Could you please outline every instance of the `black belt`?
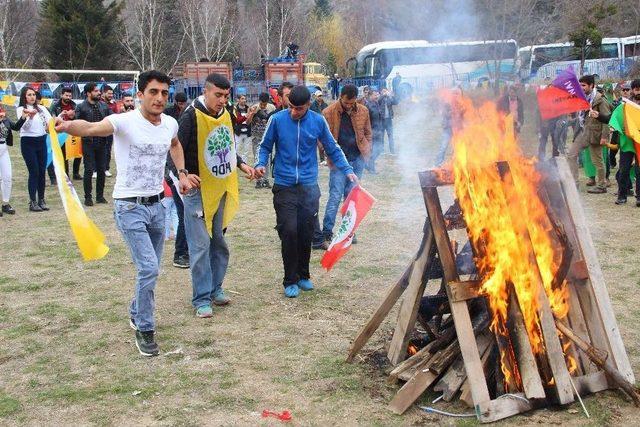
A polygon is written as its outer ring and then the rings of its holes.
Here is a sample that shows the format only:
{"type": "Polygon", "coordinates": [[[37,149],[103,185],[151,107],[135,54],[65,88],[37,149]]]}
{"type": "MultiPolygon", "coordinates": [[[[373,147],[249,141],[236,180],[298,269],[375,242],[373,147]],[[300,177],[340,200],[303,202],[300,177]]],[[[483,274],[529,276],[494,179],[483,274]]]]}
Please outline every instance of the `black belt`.
{"type": "Polygon", "coordinates": [[[119,200],[134,203],[145,205],[150,205],[161,201],[164,197],[164,192],[159,193],[161,194],[147,197],[136,197],[120,198],[116,198],[116,200],[119,200]]]}
{"type": "Polygon", "coordinates": [[[7,142],[3,140],[0,140],[0,145],[3,144],[5,144],[7,142]]]}

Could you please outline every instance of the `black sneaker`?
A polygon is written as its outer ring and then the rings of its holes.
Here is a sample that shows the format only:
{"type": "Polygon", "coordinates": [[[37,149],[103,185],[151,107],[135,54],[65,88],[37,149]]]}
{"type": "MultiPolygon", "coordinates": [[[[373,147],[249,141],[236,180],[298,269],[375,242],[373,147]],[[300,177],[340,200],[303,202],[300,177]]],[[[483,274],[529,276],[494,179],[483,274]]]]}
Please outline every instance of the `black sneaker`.
{"type": "Polygon", "coordinates": [[[636,207],[640,207],[640,199],[637,199],[636,202],[636,207]]]}
{"type": "Polygon", "coordinates": [[[272,186],[268,180],[265,180],[263,183],[263,187],[266,188],[270,188],[268,189],[272,188],[272,186]]]}
{"type": "Polygon", "coordinates": [[[38,206],[44,211],[48,211],[50,210],[47,205],[44,199],[40,199],[38,202],[38,206]]]}
{"type": "Polygon", "coordinates": [[[73,174],[73,180],[83,180],[83,177],[79,174],[73,174]]]}
{"type": "Polygon", "coordinates": [[[85,198],[84,204],[86,205],[84,206],[94,206],[93,200],[90,198],[85,198]]]}
{"type": "Polygon", "coordinates": [[[96,199],[96,203],[101,204],[108,204],[108,201],[103,197],[97,197],[96,199]]]}
{"type": "Polygon", "coordinates": [[[160,353],[159,347],[155,341],[154,335],[154,331],[147,331],[143,332],[136,329],[135,337],[136,335],[136,345],[141,355],[148,357],[156,356],[160,353]]]}
{"type": "Polygon", "coordinates": [[[13,215],[15,214],[15,209],[8,203],[4,204],[3,203],[1,211],[8,214],[13,215]]]}
{"type": "Polygon", "coordinates": [[[189,257],[185,255],[180,256],[176,257],[178,258],[174,258],[173,265],[174,267],[181,268],[185,269],[190,267],[190,264],[189,257]]]}
{"type": "Polygon", "coordinates": [[[627,203],[627,199],[625,198],[618,198],[615,202],[616,205],[620,205],[625,204],[627,203]]]}

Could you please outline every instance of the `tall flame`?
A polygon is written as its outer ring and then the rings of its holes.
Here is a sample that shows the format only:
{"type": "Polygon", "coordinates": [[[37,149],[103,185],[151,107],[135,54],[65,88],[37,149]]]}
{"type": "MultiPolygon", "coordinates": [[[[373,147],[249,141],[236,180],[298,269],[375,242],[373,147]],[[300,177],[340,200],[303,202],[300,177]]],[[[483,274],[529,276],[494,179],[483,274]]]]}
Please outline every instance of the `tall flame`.
{"type": "MultiPolygon", "coordinates": [[[[562,318],[568,314],[567,289],[564,283],[553,285],[563,255],[552,225],[537,189],[542,177],[535,168],[535,159],[525,157],[517,143],[510,116],[506,117],[499,113],[494,103],[485,103],[478,108],[474,106],[470,99],[459,97],[454,104],[463,111],[464,124],[453,136],[453,146],[454,152],[452,162],[455,192],[463,212],[482,282],[481,292],[488,297],[492,315],[491,329],[497,336],[508,337],[507,322],[510,285],[515,290],[532,348],[536,356],[546,353],[538,315],[538,294],[541,281],[555,315],[562,318]],[[503,178],[495,164],[502,161],[508,162],[513,185],[503,185],[503,178]],[[528,235],[530,239],[530,244],[523,239],[528,235]]],[[[507,380],[518,372],[510,372],[506,367],[505,358],[510,356],[501,350],[502,370],[507,380]]]]}

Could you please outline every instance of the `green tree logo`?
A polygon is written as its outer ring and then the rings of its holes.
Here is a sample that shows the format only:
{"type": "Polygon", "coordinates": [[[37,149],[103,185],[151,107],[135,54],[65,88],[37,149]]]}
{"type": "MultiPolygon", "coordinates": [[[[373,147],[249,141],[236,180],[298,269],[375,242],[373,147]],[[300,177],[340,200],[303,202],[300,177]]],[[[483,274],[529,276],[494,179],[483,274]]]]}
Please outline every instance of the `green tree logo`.
{"type": "Polygon", "coordinates": [[[225,164],[227,155],[230,153],[230,149],[232,142],[232,138],[229,129],[225,126],[219,126],[216,130],[207,140],[207,149],[212,157],[214,156],[218,156],[220,164],[225,164]]]}
{"type": "Polygon", "coordinates": [[[340,225],[337,232],[340,237],[345,236],[349,229],[349,228],[353,214],[351,209],[349,209],[342,218],[340,225]]]}

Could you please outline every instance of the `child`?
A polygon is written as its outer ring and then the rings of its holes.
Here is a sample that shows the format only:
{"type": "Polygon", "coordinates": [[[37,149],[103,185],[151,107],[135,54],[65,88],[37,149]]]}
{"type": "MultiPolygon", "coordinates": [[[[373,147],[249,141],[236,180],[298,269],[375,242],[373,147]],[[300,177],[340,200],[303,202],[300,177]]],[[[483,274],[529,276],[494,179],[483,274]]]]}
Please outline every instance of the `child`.
{"type": "Polygon", "coordinates": [[[174,239],[177,231],[178,225],[178,216],[176,206],[173,197],[171,189],[165,180],[163,180],[164,193],[164,197],[161,202],[165,209],[165,240],[174,239]]]}

